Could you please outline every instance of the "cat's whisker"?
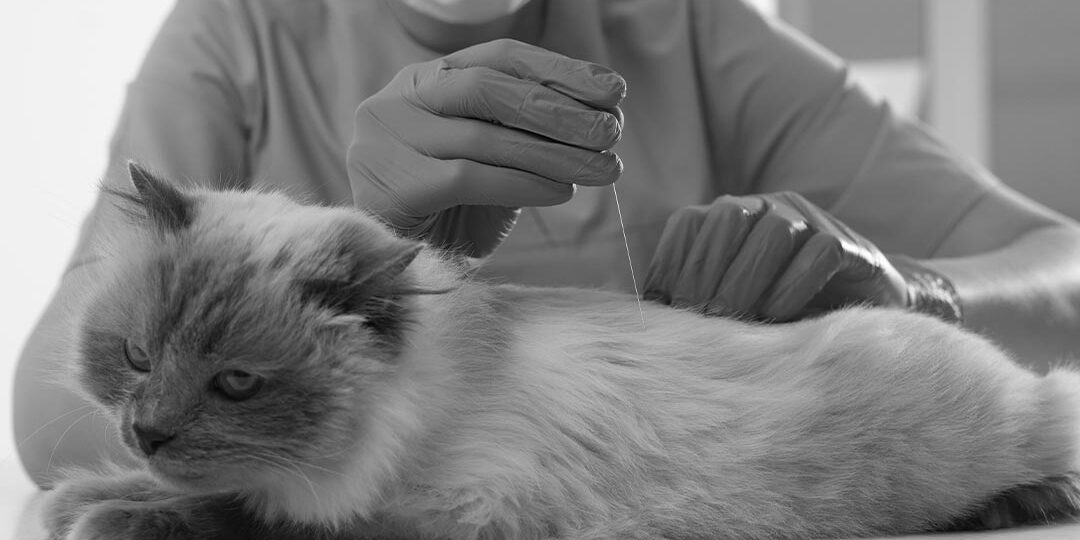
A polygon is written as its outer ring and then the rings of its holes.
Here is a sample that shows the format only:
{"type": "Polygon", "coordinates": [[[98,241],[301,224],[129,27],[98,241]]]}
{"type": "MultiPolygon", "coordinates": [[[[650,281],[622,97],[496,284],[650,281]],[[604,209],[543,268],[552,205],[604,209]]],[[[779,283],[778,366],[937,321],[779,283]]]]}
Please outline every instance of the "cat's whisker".
{"type": "Polygon", "coordinates": [[[41,426],[29,434],[16,444],[16,448],[20,448],[23,444],[46,428],[66,417],[78,412],[83,411],[89,408],[94,408],[94,405],[84,405],[84,406],[76,408],[60,415],[41,426]]]}
{"type": "Polygon", "coordinates": [[[307,484],[315,500],[317,507],[321,509],[323,508],[320,497],[318,495],[313,483],[308,475],[301,470],[295,463],[287,462],[307,484]]]}
{"type": "Polygon", "coordinates": [[[261,454],[250,454],[249,456],[265,463],[269,464],[277,469],[296,476],[304,480],[316,503],[316,507],[322,508],[322,504],[313,483],[307,475],[293,464],[289,462],[282,463],[274,460],[280,460],[284,459],[283,457],[267,453],[261,454]],[[284,467],[289,464],[292,468],[284,467]]]}
{"type": "Polygon", "coordinates": [[[246,457],[251,458],[264,463],[270,466],[275,470],[284,472],[291,475],[295,475],[295,472],[285,467],[281,464],[277,462],[257,454],[247,454],[246,457]]]}
{"type": "MultiPolygon", "coordinates": [[[[346,475],[338,471],[336,471],[301,460],[284,456],[271,453],[267,453],[263,456],[275,459],[294,468],[299,472],[302,472],[301,466],[333,474],[344,478],[346,475]]],[[[338,452],[332,455],[340,454],[342,452],[338,452]]]]}
{"type": "Polygon", "coordinates": [[[98,411],[96,410],[91,410],[91,411],[81,416],[71,423],[62,433],[55,444],[50,454],[45,470],[47,474],[51,469],[51,464],[55,456],[55,454],[66,435],[80,422],[86,418],[96,415],[98,411]]]}
{"type": "MultiPolygon", "coordinates": [[[[109,430],[116,427],[113,422],[109,421],[105,423],[104,430],[104,439],[108,439],[109,430]]],[[[120,434],[119,430],[117,428],[117,440],[119,440],[120,434]]]]}

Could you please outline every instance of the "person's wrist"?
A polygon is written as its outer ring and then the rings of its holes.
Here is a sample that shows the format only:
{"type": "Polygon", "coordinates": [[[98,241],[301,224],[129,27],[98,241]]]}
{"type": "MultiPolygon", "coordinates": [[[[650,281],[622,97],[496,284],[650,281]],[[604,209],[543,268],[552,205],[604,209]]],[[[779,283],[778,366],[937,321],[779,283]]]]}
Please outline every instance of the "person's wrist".
{"type": "Polygon", "coordinates": [[[890,261],[906,281],[908,292],[908,309],[937,317],[947,322],[958,324],[963,323],[963,307],[955,288],[949,278],[908,256],[895,254],[888,257],[890,261]]]}

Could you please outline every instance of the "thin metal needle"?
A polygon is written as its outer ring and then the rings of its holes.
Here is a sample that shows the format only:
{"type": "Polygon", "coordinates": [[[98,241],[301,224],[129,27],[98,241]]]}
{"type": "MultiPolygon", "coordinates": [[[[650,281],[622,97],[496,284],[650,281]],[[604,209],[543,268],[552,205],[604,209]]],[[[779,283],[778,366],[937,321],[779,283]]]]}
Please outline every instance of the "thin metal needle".
{"type": "Polygon", "coordinates": [[[623,237],[635,294],[635,297],[641,318],[642,325],[644,330],[646,324],[645,317],[641,301],[641,297],[636,278],[632,262],[626,229],[617,191],[613,183],[612,188],[615,198],[620,225],[623,237]]]}

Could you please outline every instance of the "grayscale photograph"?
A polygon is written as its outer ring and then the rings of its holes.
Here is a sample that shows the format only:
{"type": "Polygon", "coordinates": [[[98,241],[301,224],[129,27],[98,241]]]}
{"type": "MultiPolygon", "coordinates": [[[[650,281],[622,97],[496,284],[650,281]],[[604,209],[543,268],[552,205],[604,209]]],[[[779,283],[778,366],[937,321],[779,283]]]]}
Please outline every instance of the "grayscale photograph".
{"type": "Polygon", "coordinates": [[[0,200],[0,540],[1066,540],[1080,534],[1080,1],[1052,0],[38,0],[7,8],[0,26],[2,137],[7,192],[0,200]]]}

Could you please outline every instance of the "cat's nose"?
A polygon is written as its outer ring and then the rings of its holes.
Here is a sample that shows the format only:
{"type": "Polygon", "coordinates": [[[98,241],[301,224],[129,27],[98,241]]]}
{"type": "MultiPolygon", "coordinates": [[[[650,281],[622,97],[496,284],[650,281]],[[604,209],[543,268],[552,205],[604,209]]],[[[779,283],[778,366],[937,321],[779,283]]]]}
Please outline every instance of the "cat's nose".
{"type": "Polygon", "coordinates": [[[137,423],[133,423],[132,429],[136,437],[139,447],[147,456],[151,456],[157,452],[160,447],[169,441],[174,438],[175,434],[166,432],[158,428],[142,426],[137,423]]]}

